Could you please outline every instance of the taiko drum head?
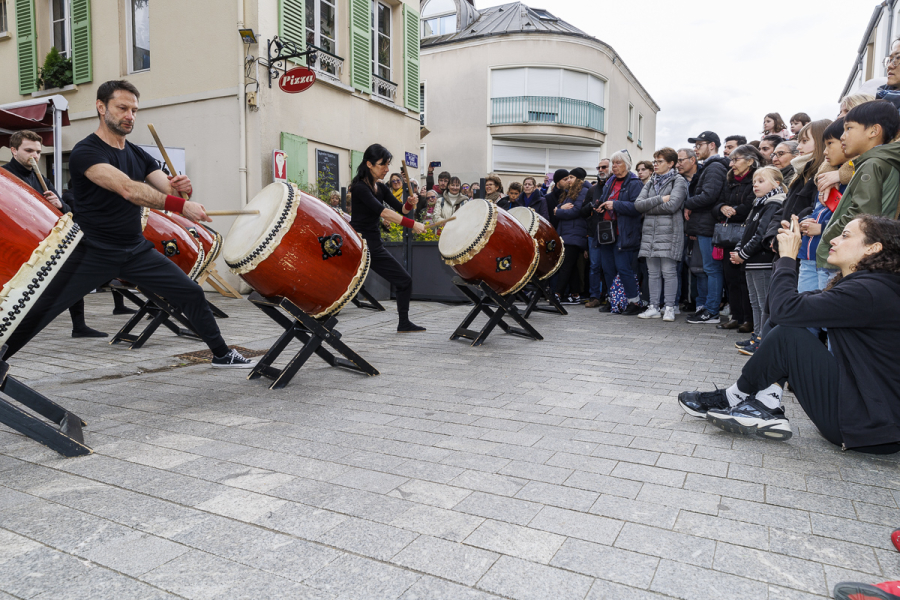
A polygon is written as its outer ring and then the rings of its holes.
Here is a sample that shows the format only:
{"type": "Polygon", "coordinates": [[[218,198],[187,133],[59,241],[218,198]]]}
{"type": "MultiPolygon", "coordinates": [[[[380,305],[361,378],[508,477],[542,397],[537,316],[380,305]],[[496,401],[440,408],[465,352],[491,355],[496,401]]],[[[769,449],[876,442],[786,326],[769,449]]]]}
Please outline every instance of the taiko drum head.
{"type": "Polygon", "coordinates": [[[556,273],[562,264],[564,256],[564,243],[550,223],[531,208],[519,206],[512,209],[508,212],[521,223],[537,242],[540,256],[537,272],[538,279],[544,280],[556,273]]]}

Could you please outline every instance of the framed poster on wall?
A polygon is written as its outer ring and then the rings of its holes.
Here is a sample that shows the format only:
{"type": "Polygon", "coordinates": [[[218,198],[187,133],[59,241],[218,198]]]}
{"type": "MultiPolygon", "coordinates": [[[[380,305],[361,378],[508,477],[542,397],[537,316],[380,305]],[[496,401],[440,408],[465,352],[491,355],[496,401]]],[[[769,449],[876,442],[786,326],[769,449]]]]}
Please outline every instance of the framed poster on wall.
{"type": "Polygon", "coordinates": [[[317,177],[316,182],[319,188],[320,195],[327,191],[339,190],[339,155],[335,153],[316,149],[316,163],[317,177]]]}

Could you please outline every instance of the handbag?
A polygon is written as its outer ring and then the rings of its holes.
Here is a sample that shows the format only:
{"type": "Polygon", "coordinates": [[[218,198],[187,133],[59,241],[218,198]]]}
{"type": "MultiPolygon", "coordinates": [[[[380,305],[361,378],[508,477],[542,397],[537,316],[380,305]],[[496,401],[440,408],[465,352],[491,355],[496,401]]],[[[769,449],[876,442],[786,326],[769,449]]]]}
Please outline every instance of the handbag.
{"type": "Polygon", "coordinates": [[[703,261],[698,241],[693,241],[691,245],[691,249],[688,255],[688,263],[691,273],[697,275],[704,273],[703,261]]]}
{"type": "Polygon", "coordinates": [[[616,239],[615,226],[615,221],[600,220],[598,224],[597,229],[597,243],[603,245],[615,243],[616,239]]]}
{"type": "Polygon", "coordinates": [[[746,226],[745,224],[734,224],[728,223],[728,219],[723,223],[717,223],[715,226],[712,242],[713,245],[718,246],[722,248],[733,249],[741,242],[746,226]]]}

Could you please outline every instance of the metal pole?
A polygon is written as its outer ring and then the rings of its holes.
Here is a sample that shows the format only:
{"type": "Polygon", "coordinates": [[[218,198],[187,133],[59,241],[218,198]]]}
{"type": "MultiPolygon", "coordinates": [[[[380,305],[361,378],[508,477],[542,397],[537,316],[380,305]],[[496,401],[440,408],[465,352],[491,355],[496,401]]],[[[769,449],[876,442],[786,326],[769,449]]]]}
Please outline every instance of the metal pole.
{"type": "Polygon", "coordinates": [[[340,187],[340,207],[342,211],[346,212],[346,203],[347,187],[340,187]]]}
{"type": "Polygon", "coordinates": [[[58,193],[61,194],[63,189],[62,182],[62,137],[61,133],[62,123],[62,116],[61,111],[57,109],[51,100],[53,115],[54,142],[53,149],[54,160],[53,173],[54,184],[58,193]]]}
{"type": "Polygon", "coordinates": [[[483,199],[485,199],[485,187],[486,179],[481,177],[480,181],[480,185],[478,194],[478,198],[483,199]]]}

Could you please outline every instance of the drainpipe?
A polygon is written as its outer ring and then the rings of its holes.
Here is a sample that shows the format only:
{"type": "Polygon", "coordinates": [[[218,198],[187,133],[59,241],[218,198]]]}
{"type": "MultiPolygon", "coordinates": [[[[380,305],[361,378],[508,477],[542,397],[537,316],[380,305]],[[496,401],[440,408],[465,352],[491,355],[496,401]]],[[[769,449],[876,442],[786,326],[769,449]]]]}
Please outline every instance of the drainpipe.
{"type": "Polygon", "coordinates": [[[61,132],[62,124],[62,111],[58,109],[51,98],[50,103],[52,107],[54,142],[53,146],[54,164],[54,185],[58,193],[62,194],[63,187],[62,184],[62,136],[61,132]]]}
{"type": "MultiPolygon", "coordinates": [[[[891,53],[894,21],[894,6],[897,0],[887,0],[882,4],[888,11],[888,17],[886,41],[887,49],[886,47],[885,57],[890,56],[891,53]]],[[[886,74],[886,68],[885,70],[885,76],[886,74]]]]}
{"type": "MultiPolygon", "coordinates": [[[[246,139],[246,92],[244,72],[245,67],[244,60],[244,44],[242,41],[238,46],[238,85],[239,115],[239,154],[240,204],[241,208],[247,204],[248,186],[246,139]]],[[[244,0],[237,0],[238,28],[244,28],[244,0]]]]}

